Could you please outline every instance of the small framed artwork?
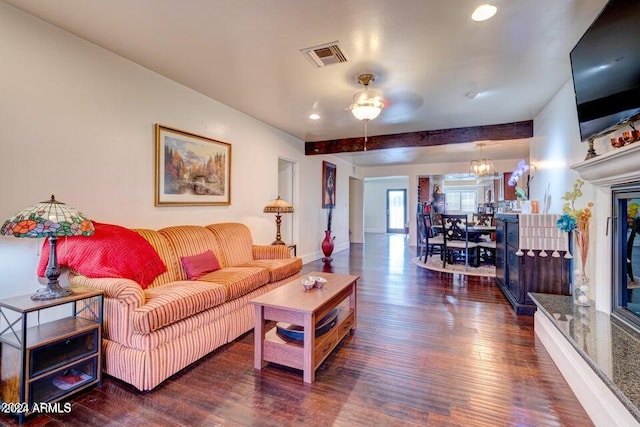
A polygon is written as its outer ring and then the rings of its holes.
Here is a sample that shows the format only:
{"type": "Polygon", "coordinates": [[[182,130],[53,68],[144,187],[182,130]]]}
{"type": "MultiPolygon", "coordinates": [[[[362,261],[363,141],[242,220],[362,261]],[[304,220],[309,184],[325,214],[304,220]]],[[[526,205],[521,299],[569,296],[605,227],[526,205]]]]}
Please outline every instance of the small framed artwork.
{"type": "Polygon", "coordinates": [[[156,124],[155,129],[155,206],[193,205],[230,205],[231,161],[231,145],[227,143],[156,124]]]}
{"type": "Polygon", "coordinates": [[[323,161],[322,170],[322,208],[325,209],[331,208],[335,208],[336,174],[336,165],[325,161],[323,161]]]}

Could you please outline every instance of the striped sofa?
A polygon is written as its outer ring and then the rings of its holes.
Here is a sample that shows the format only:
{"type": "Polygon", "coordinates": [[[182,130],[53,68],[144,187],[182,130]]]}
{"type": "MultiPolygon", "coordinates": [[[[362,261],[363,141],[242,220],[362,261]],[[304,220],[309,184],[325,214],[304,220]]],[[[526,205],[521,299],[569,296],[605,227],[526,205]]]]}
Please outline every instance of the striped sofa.
{"type": "Polygon", "coordinates": [[[172,375],[220,346],[232,341],[253,327],[254,310],[248,301],[300,275],[302,260],[292,256],[286,246],[255,246],[250,231],[245,225],[237,223],[221,223],[205,226],[177,226],[156,230],[139,229],[135,230],[151,244],[167,267],[167,271],[159,276],[145,289],[132,280],[119,278],[89,278],[74,272],[69,273],[70,284],[96,288],[105,291],[103,341],[104,357],[103,372],[129,383],[140,390],[151,390],[172,375]],[[208,250],[213,251],[222,268],[195,280],[188,280],[181,263],[181,257],[197,255],[208,250]]]}

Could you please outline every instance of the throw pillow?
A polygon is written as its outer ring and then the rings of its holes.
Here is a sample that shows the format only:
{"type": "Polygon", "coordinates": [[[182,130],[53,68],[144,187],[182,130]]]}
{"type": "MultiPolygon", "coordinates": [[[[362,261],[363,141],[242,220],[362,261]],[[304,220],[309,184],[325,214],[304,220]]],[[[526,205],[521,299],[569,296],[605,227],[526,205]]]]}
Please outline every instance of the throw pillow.
{"type": "Polygon", "coordinates": [[[221,267],[217,258],[211,250],[207,250],[206,252],[188,257],[181,257],[181,261],[183,265],[186,274],[189,280],[196,280],[206,274],[220,269],[221,267]]]}

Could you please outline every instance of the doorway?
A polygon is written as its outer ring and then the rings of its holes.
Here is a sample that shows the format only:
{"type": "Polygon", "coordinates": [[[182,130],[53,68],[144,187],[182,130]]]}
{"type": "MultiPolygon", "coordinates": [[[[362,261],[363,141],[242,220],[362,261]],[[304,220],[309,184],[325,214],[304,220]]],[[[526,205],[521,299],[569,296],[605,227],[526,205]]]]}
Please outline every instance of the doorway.
{"type": "MultiPolygon", "coordinates": [[[[295,196],[296,192],[296,176],[295,171],[296,163],[285,159],[279,158],[278,161],[278,196],[285,200],[294,206],[294,210],[297,204],[297,200],[295,196]]],[[[293,214],[288,214],[282,215],[282,219],[281,230],[282,240],[289,244],[296,243],[296,236],[294,224],[295,220],[295,209],[293,214]]]]}
{"type": "Polygon", "coordinates": [[[361,179],[349,177],[349,243],[364,243],[364,181],[361,179]]]}
{"type": "Polygon", "coordinates": [[[387,189],[386,204],[387,207],[386,212],[387,221],[386,222],[387,226],[386,233],[399,233],[404,234],[407,221],[406,198],[407,193],[406,189],[387,189]]]}

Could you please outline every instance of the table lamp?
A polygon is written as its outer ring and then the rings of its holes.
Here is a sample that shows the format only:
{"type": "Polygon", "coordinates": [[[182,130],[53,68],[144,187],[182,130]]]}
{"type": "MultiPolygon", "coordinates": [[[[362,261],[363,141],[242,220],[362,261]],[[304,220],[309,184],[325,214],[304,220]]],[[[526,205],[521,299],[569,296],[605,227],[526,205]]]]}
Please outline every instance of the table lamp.
{"type": "Polygon", "coordinates": [[[272,245],[285,245],[285,242],[281,240],[281,233],[280,229],[281,225],[281,213],[292,213],[294,210],[292,206],[287,202],[279,197],[270,201],[264,208],[263,213],[276,213],[276,225],[277,229],[276,238],[272,243],[272,245]]]}
{"type": "Polygon", "coordinates": [[[4,223],[0,229],[0,235],[12,235],[16,237],[41,238],[49,237],[50,251],[46,274],[48,280],[47,287],[40,290],[30,297],[34,300],[48,300],[68,296],[74,292],[70,289],[61,287],[58,280],[61,270],[58,264],[56,250],[56,244],[59,236],[90,236],[94,234],[94,224],[82,214],[76,210],[55,199],[53,194],[50,200],[45,201],[21,211],[4,223]]]}

